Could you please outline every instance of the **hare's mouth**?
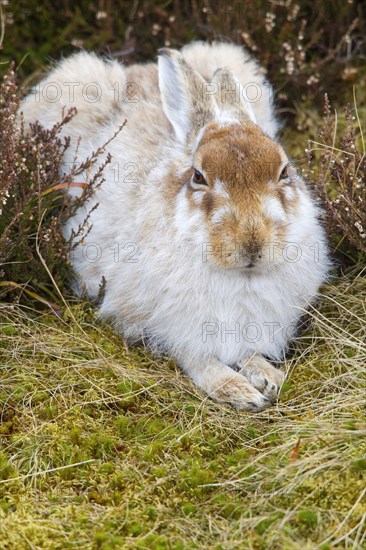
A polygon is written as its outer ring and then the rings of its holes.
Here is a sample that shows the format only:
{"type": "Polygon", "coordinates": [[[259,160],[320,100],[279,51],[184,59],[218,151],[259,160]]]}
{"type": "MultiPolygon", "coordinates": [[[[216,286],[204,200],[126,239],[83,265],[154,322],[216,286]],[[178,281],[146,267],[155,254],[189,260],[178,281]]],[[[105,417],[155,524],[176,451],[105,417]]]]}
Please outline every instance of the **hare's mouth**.
{"type": "Polygon", "coordinates": [[[251,263],[241,267],[241,271],[248,274],[257,274],[264,271],[264,266],[262,265],[257,264],[253,263],[251,263]]]}
{"type": "Polygon", "coordinates": [[[233,272],[233,273],[250,275],[259,274],[265,272],[268,267],[261,263],[250,262],[246,263],[241,263],[221,265],[220,268],[228,272],[233,272]]]}

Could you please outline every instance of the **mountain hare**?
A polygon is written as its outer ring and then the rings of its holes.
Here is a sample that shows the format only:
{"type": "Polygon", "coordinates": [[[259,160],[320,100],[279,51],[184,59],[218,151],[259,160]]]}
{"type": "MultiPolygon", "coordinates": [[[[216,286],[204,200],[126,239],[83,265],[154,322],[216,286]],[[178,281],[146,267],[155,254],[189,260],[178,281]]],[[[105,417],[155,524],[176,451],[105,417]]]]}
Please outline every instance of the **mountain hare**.
{"type": "Polygon", "coordinates": [[[329,266],[325,236],[318,218],[318,211],[303,181],[275,138],[277,127],[271,100],[271,89],[257,65],[240,46],[221,43],[193,43],[178,51],[165,48],[159,51],[158,62],[126,67],[116,61],[104,60],[93,54],[82,52],[62,61],[24,101],[22,108],[26,122],[40,121],[48,129],[61,119],[63,108],[77,107],[77,114],[63,130],[72,140],[64,165],[71,164],[76,153],[80,161],[108,140],[126,118],[126,126],[106,148],[113,160],[104,173],[106,180],[91,199],[65,224],[65,236],[69,237],[82,223],[94,203],[100,203],[90,216],[92,228],[73,253],[72,262],[82,290],[91,298],[97,297],[103,276],[106,280],[104,297],[98,311],[131,341],[143,340],[154,349],[171,355],[200,388],[216,400],[244,410],[260,411],[274,403],[284,378],[283,373],[268,362],[281,360],[300,318],[325,279],[329,266]]]}

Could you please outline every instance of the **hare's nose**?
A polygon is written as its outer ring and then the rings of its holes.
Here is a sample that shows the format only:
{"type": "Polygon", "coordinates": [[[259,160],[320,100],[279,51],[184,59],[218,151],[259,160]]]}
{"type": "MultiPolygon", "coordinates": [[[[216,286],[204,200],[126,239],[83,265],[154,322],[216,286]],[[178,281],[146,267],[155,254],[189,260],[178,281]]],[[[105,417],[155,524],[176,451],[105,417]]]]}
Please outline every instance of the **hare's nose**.
{"type": "Polygon", "coordinates": [[[258,242],[252,242],[245,247],[245,251],[249,258],[250,258],[251,262],[255,262],[256,261],[262,257],[262,244],[258,242]]]}

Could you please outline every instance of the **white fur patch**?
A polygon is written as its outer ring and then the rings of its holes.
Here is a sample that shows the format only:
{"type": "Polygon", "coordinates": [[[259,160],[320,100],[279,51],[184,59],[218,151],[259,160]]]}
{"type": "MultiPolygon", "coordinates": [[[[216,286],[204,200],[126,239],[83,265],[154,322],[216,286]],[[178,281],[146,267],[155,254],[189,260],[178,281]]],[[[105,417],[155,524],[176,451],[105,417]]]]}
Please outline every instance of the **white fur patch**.
{"type": "Polygon", "coordinates": [[[174,223],[175,227],[179,230],[183,228],[187,225],[187,220],[190,216],[188,205],[185,194],[187,189],[182,188],[177,195],[175,212],[174,215],[174,223]]]}
{"type": "Polygon", "coordinates": [[[284,210],[279,200],[274,197],[266,197],[263,201],[263,208],[266,216],[268,216],[272,221],[279,222],[286,220],[286,215],[284,210]]]}
{"type": "Polygon", "coordinates": [[[290,201],[294,199],[294,192],[292,188],[290,187],[285,187],[284,189],[284,193],[286,197],[286,199],[290,201]]]}
{"type": "Polygon", "coordinates": [[[193,146],[192,150],[195,151],[198,147],[198,146],[206,131],[206,126],[205,126],[199,130],[193,142],[193,146]]]}
{"type": "Polygon", "coordinates": [[[230,214],[230,207],[228,206],[224,206],[215,211],[211,217],[211,219],[212,223],[217,224],[221,223],[226,216],[230,214]]]}
{"type": "Polygon", "coordinates": [[[213,188],[213,190],[216,194],[225,199],[229,199],[230,198],[229,195],[224,187],[223,183],[218,179],[216,179],[213,188]]]}
{"type": "Polygon", "coordinates": [[[204,194],[203,192],[197,191],[192,194],[193,201],[197,204],[200,205],[202,203],[204,194]]]}
{"type": "Polygon", "coordinates": [[[241,122],[237,119],[230,117],[229,117],[227,113],[223,111],[221,111],[219,115],[215,120],[215,121],[219,126],[220,127],[227,127],[241,125],[241,122]]]}

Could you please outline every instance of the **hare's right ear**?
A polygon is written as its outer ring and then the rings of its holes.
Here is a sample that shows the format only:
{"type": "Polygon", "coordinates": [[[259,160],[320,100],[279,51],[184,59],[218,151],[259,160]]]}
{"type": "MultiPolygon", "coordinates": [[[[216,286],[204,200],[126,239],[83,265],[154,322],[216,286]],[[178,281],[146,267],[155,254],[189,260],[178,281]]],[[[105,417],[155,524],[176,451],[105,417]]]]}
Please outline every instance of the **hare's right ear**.
{"type": "Polygon", "coordinates": [[[241,84],[232,71],[226,68],[221,68],[216,70],[212,78],[213,84],[216,86],[215,93],[216,100],[222,113],[237,120],[248,119],[255,123],[256,121],[252,107],[247,97],[246,92],[241,84]]]}
{"type": "Polygon", "coordinates": [[[183,57],[178,51],[162,47],[159,51],[158,69],[159,73],[159,85],[164,113],[172,125],[179,143],[185,144],[189,142],[205,124],[217,117],[219,111],[212,94],[207,93],[207,82],[187,64],[183,57]]]}

